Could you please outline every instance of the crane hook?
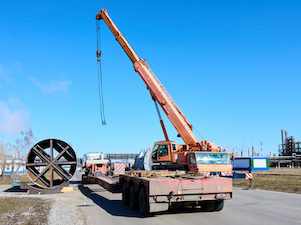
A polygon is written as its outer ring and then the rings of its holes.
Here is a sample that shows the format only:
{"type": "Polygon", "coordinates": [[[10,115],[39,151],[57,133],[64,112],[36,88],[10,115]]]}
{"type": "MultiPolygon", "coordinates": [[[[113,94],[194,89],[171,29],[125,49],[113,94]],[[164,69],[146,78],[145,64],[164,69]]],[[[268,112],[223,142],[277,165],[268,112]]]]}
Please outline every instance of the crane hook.
{"type": "Polygon", "coordinates": [[[99,61],[100,61],[101,51],[98,49],[97,48],[96,54],[98,59],[96,60],[99,61]]]}

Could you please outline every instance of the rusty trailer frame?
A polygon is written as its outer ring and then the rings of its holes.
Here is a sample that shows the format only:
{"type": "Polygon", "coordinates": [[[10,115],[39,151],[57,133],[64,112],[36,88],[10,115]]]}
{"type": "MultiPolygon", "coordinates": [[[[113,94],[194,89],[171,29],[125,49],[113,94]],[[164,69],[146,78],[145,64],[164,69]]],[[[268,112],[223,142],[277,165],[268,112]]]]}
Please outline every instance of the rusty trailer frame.
{"type": "Polygon", "coordinates": [[[168,210],[174,206],[182,205],[183,206],[199,206],[208,211],[219,211],[223,208],[224,200],[231,199],[232,197],[232,179],[223,177],[214,176],[206,177],[197,175],[187,174],[183,171],[179,172],[180,171],[131,171],[129,174],[119,175],[119,180],[104,176],[99,176],[95,177],[83,176],[83,182],[99,184],[107,190],[113,193],[122,193],[122,199],[124,206],[129,204],[131,209],[139,209],[140,213],[144,215],[151,213],[168,210]]]}

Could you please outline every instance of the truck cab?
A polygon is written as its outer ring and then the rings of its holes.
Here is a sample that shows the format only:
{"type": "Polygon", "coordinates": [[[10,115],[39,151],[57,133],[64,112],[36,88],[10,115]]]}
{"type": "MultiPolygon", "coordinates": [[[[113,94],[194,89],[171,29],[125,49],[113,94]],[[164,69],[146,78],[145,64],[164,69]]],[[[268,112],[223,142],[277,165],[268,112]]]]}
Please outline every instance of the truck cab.
{"type": "Polygon", "coordinates": [[[186,155],[189,171],[197,173],[205,172],[216,173],[227,172],[231,172],[232,170],[232,166],[230,162],[229,155],[228,153],[224,152],[212,152],[200,151],[196,151],[194,152],[188,152],[186,155]]]}
{"type": "Polygon", "coordinates": [[[175,142],[171,141],[161,141],[155,143],[152,150],[150,157],[151,160],[156,166],[157,169],[182,169],[196,173],[202,173],[206,172],[212,174],[219,174],[219,175],[223,172],[232,173],[232,166],[229,158],[229,154],[225,152],[197,151],[187,150],[189,146],[183,145],[179,145],[175,142]]]}

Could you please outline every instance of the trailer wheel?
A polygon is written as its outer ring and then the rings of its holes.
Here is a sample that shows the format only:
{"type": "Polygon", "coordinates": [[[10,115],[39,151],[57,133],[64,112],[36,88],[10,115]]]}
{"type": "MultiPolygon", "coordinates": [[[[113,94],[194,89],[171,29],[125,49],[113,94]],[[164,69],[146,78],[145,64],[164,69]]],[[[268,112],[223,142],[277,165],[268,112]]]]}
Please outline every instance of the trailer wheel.
{"type": "Polygon", "coordinates": [[[202,209],[207,212],[211,212],[215,210],[216,202],[217,201],[207,201],[202,204],[202,209]]]}
{"type": "Polygon", "coordinates": [[[129,191],[127,187],[126,189],[125,182],[122,186],[122,199],[123,205],[129,205],[129,191]]]}
{"type": "Polygon", "coordinates": [[[142,215],[148,215],[149,213],[149,204],[146,193],[144,186],[143,188],[142,186],[139,192],[139,210],[142,215]]]}
{"type": "Polygon", "coordinates": [[[216,201],[216,203],[214,211],[221,211],[223,208],[224,204],[224,200],[220,200],[216,201]]]}
{"type": "Polygon", "coordinates": [[[138,203],[137,199],[137,195],[134,190],[134,185],[132,185],[130,186],[129,197],[129,203],[130,209],[135,210],[133,209],[137,209],[138,203]]]}

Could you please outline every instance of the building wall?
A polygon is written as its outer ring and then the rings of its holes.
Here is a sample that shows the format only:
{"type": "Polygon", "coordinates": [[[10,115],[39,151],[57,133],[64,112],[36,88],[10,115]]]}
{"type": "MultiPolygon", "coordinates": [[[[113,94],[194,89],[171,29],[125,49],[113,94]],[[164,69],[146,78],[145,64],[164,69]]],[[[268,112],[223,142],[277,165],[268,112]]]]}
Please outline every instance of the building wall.
{"type": "MultiPolygon", "coordinates": [[[[26,173],[25,160],[15,159],[14,168],[14,173],[18,172],[16,173],[20,174],[24,174],[26,173]],[[19,166],[19,170],[18,168],[19,166]]],[[[12,166],[12,159],[7,159],[6,162],[5,170],[5,174],[11,174],[12,166]]],[[[0,159],[0,174],[2,174],[2,166],[3,160],[0,159]]]]}

